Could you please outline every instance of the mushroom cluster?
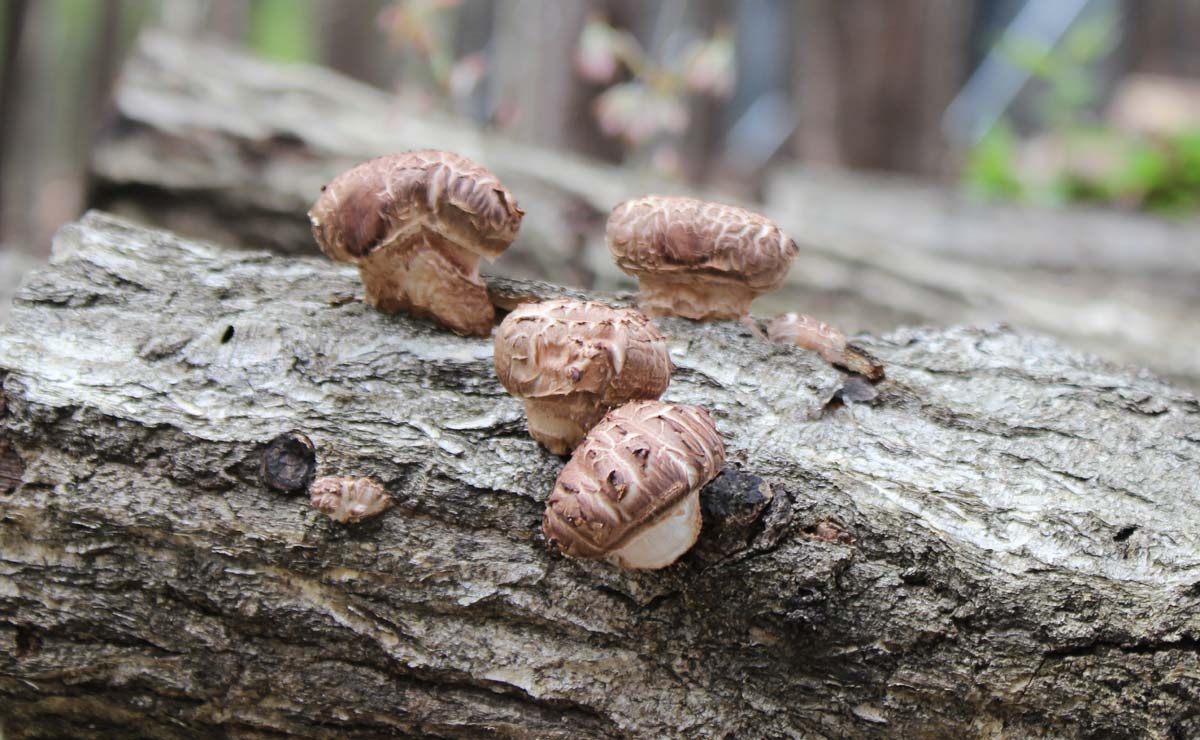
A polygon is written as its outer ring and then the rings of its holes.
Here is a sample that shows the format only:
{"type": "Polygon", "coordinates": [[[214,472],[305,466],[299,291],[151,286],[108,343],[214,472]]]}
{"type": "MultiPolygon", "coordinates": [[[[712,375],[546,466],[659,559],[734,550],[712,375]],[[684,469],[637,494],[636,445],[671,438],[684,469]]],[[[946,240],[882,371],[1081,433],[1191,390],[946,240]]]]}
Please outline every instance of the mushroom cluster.
{"type": "MultiPolygon", "coordinates": [[[[525,403],[529,434],[555,455],[573,453],[558,477],[542,518],[546,542],[569,556],[606,559],[626,569],[668,567],[695,543],[701,527],[700,489],[721,472],[726,449],[711,415],[703,408],[660,401],[673,369],[665,337],[642,312],[583,301],[553,300],[517,306],[499,325],[494,338],[494,366],[502,386],[525,403]]],[[[495,258],[515,239],[523,214],[513,197],[490,171],[456,154],[425,149],[379,158],[358,165],[331,181],[309,213],[315,238],[326,256],[358,265],[369,304],[385,312],[405,311],[428,317],[461,335],[489,336],[496,314],[478,269],[479,257],[495,258]]],[[[703,320],[750,320],[752,299],[779,286],[798,251],[796,243],[768,218],[738,207],[681,197],[647,196],[616,205],[607,221],[606,243],[618,267],[639,279],[641,309],[649,314],[703,320]]],[[[832,327],[814,319],[792,315],[770,325],[770,338],[794,342],[874,380],[882,375],[881,365],[832,327]]],[[[311,483],[311,504],[341,522],[355,522],[386,509],[392,501],[374,479],[325,477],[311,483]]],[[[292,447],[279,447],[280,462],[263,467],[281,480],[274,487],[291,490],[311,480],[312,471],[289,463],[292,447]]]]}

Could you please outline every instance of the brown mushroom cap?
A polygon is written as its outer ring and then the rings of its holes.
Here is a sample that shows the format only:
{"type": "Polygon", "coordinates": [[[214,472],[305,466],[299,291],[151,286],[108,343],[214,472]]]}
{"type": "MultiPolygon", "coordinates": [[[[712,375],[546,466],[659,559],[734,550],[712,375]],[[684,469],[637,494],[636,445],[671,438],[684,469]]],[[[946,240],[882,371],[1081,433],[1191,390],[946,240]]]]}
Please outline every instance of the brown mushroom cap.
{"type": "Polygon", "coordinates": [[[374,516],[384,511],[392,505],[392,500],[387,494],[382,484],[373,478],[365,477],[325,476],[315,480],[310,487],[310,502],[313,507],[340,523],[355,523],[374,516]]]}
{"type": "Polygon", "coordinates": [[[694,544],[700,528],[699,490],[720,472],[726,452],[711,416],[702,408],[655,401],[637,401],[612,411],[590,431],[560,474],[544,514],[543,531],[551,545],[574,557],[608,559],[628,568],[659,568],[670,564],[694,544]]]}
{"type": "Polygon", "coordinates": [[[522,305],[507,316],[496,331],[494,359],[498,377],[510,393],[525,400],[530,434],[556,454],[564,454],[576,446],[588,431],[608,410],[631,400],[658,398],[668,386],[672,367],[665,339],[644,314],[632,309],[616,309],[601,303],[569,300],[554,300],[522,305]]]}
{"type": "Polygon", "coordinates": [[[608,219],[606,234],[608,246],[620,269],[639,278],[642,308],[653,315],[677,315],[695,319],[732,319],[748,315],[752,298],[779,287],[798,250],[797,245],[768,218],[738,207],[682,197],[648,196],[617,205],[608,219]]]}
{"type": "Polygon", "coordinates": [[[314,235],[323,252],[334,260],[358,264],[365,284],[367,302],[386,312],[406,311],[431,316],[458,333],[488,335],[495,316],[478,270],[478,257],[496,258],[514,239],[524,213],[494,174],[470,160],[448,152],[421,150],[381,157],[360,164],[333,179],[309,212],[314,235]]]}

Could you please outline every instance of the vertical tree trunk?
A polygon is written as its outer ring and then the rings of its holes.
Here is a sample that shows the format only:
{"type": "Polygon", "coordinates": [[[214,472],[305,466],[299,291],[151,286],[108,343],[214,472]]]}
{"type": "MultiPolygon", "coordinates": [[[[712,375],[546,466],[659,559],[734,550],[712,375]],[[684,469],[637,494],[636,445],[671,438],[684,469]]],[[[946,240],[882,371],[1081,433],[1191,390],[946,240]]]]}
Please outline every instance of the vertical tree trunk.
{"type": "MultiPolygon", "coordinates": [[[[21,40],[28,8],[28,0],[8,0],[3,9],[4,18],[2,55],[0,65],[0,244],[5,243],[15,228],[11,214],[11,208],[6,199],[5,185],[10,179],[9,169],[10,163],[9,153],[15,145],[15,135],[18,125],[17,102],[20,98],[20,84],[19,67],[21,40]]],[[[21,180],[13,174],[12,180],[21,180]]]]}
{"type": "Polygon", "coordinates": [[[1157,0],[1153,2],[1127,0],[1124,18],[1128,21],[1126,56],[1130,69],[1134,71],[1158,74],[1200,77],[1200,47],[1196,44],[1200,35],[1200,3],[1193,0],[1157,0]]]}
{"type": "Polygon", "coordinates": [[[382,88],[388,88],[395,80],[396,68],[387,61],[394,54],[387,47],[385,34],[376,21],[383,4],[375,0],[359,0],[353,3],[342,0],[322,0],[321,13],[323,20],[321,38],[323,63],[339,72],[382,88]]]}
{"type": "Polygon", "coordinates": [[[966,76],[969,11],[965,4],[951,0],[809,0],[796,6],[800,17],[800,59],[796,95],[801,111],[801,127],[797,139],[800,156],[860,168],[930,173],[938,170],[946,150],[939,127],[941,115],[966,76]]]}
{"type": "Polygon", "coordinates": [[[249,13],[249,0],[209,0],[207,16],[204,21],[204,26],[206,30],[228,40],[233,43],[243,42],[246,38],[249,13]]]}
{"type": "Polygon", "coordinates": [[[496,0],[496,26],[493,39],[495,54],[492,64],[494,72],[493,91],[501,121],[511,121],[511,131],[520,139],[551,147],[565,148],[596,156],[612,156],[618,149],[617,145],[600,134],[591,111],[591,101],[597,89],[580,78],[574,62],[580,32],[590,13],[604,10],[604,3],[586,0],[546,3],[536,0],[496,0]]]}

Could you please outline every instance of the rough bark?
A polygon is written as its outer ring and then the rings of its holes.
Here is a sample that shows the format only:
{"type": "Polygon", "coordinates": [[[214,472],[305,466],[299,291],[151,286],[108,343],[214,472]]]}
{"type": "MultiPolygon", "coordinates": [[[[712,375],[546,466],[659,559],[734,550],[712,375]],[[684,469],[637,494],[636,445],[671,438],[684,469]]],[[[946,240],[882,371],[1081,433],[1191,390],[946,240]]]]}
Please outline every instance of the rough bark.
{"type": "MultiPolygon", "coordinates": [[[[51,267],[26,279],[1,340],[3,471],[0,475],[0,708],[7,737],[614,737],[1191,737],[1200,728],[1200,400],[1153,378],[1001,327],[906,330],[854,340],[886,364],[873,403],[839,403],[847,380],[809,352],[763,339],[741,324],[662,320],[677,368],[666,398],[710,408],[729,447],[728,469],[705,491],[706,529],[696,550],[664,572],[633,573],[549,554],[539,532],[541,508],[562,463],[527,437],[520,402],[504,393],[493,372],[490,340],[456,337],[420,320],[379,314],[360,303],[354,271],[314,259],[225,250],[94,214],[60,232],[51,267]],[[260,454],[271,437],[295,428],[316,445],[320,474],[371,475],[384,483],[397,505],[377,519],[353,527],[336,524],[258,481],[260,454]]],[[[497,282],[498,296],[549,295],[549,286],[497,282]]]]}
{"type": "MultiPolygon", "coordinates": [[[[488,165],[515,194],[528,213],[516,244],[492,268],[495,273],[612,289],[624,284],[602,244],[604,217],[617,202],[651,193],[678,193],[680,186],[464,127],[461,123],[397,111],[390,97],[320,69],[263,63],[228,50],[162,36],[147,36],[127,65],[116,97],[118,116],[95,153],[93,203],[181,232],[232,244],[267,246],[291,253],[316,251],[304,215],[324,183],[346,167],[377,154],[428,146],[452,150],[488,165]]],[[[1200,387],[1200,237],[1198,226],[1129,215],[981,206],[935,188],[805,171],[780,175],[762,209],[804,246],[784,289],[756,303],[759,313],[794,311],[814,314],[846,330],[887,330],[904,323],[970,323],[1008,321],[1125,362],[1147,364],[1191,386],[1200,387]]],[[[733,202],[726,194],[708,193],[711,199],[733,202]]]]}

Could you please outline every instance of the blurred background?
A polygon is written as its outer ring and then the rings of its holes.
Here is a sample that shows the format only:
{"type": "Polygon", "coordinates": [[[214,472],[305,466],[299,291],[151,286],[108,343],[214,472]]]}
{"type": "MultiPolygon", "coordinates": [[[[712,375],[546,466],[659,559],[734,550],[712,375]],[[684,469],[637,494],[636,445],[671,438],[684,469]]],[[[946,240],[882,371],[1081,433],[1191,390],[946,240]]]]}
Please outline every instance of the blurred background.
{"type": "Polygon", "coordinates": [[[420,145],[455,149],[496,169],[530,214],[521,237],[529,247],[497,262],[496,271],[605,289],[630,285],[604,259],[602,224],[614,202],[646,192],[685,192],[750,204],[777,219],[806,249],[786,289],[755,311],[805,310],[842,323],[847,330],[885,330],[902,323],[1008,321],[1200,386],[1200,0],[229,0],[2,0],[0,18],[0,305],[22,272],[47,257],[55,228],[92,206],[227,244],[312,253],[303,213],[321,183],[344,166],[372,154],[420,145]]]}

